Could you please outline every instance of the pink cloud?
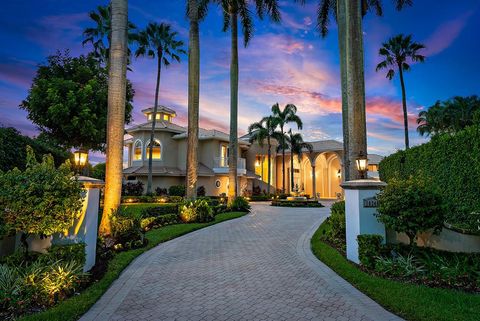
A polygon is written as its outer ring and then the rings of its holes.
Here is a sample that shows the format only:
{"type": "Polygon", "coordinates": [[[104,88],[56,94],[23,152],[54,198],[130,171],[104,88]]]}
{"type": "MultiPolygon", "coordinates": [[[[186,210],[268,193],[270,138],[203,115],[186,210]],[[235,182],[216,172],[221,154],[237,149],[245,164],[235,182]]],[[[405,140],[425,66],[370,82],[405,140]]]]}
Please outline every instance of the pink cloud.
{"type": "Polygon", "coordinates": [[[458,37],[468,21],[470,17],[473,13],[473,11],[469,11],[454,19],[446,22],[442,24],[436,29],[432,35],[424,41],[426,47],[425,52],[426,56],[433,56],[440,53],[449,47],[456,39],[458,37]]]}

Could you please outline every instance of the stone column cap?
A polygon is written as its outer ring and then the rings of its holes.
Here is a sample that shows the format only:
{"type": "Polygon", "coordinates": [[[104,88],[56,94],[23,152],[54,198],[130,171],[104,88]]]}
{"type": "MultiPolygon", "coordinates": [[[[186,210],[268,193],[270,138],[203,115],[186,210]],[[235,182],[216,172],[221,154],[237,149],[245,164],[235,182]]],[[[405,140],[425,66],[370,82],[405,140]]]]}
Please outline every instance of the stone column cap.
{"type": "Polygon", "coordinates": [[[376,179],[361,179],[359,180],[355,180],[344,182],[340,185],[343,189],[355,189],[353,190],[362,189],[368,189],[366,190],[375,189],[379,189],[388,185],[384,182],[376,179]]]}
{"type": "Polygon", "coordinates": [[[81,176],[77,176],[77,180],[85,186],[83,187],[92,188],[100,188],[104,186],[105,184],[105,182],[99,179],[91,178],[93,177],[81,176]]]}

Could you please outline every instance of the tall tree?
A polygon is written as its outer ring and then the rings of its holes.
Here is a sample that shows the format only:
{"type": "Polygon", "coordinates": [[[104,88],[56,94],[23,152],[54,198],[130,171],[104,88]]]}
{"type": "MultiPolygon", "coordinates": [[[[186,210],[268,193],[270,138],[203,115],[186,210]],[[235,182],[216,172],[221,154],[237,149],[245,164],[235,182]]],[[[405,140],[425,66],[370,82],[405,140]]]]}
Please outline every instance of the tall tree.
{"type": "Polygon", "coordinates": [[[285,130],[285,126],[291,123],[295,123],[298,129],[302,129],[303,125],[302,121],[298,115],[296,115],[297,109],[296,105],[291,104],[287,104],[282,111],[278,103],[273,105],[271,110],[273,115],[277,120],[279,126],[281,135],[279,145],[284,148],[281,148],[282,154],[282,192],[285,193],[286,178],[285,167],[285,147],[289,145],[285,141],[286,134],[285,130]]]}
{"type": "Polygon", "coordinates": [[[186,14],[190,24],[189,29],[188,62],[188,127],[187,150],[187,156],[186,195],[189,198],[196,198],[197,193],[198,165],[198,144],[199,122],[199,98],[200,76],[200,53],[199,24],[206,17],[209,0],[187,0],[187,10],[186,14]]]}
{"type": "MultiPolygon", "coordinates": [[[[338,37],[340,57],[342,94],[342,118],[344,149],[344,156],[343,163],[345,170],[343,179],[348,180],[357,178],[359,174],[354,167],[355,159],[360,151],[366,153],[365,99],[363,61],[363,38],[361,18],[372,11],[379,16],[383,15],[382,0],[320,0],[317,12],[317,25],[323,37],[327,36],[330,25],[330,19],[333,15],[338,25],[338,37]]],[[[413,0],[394,0],[396,9],[400,10],[413,4],[413,0]]],[[[306,0],[297,0],[304,4],[306,0]]]]}
{"type": "Polygon", "coordinates": [[[251,124],[248,129],[250,143],[256,142],[261,147],[263,147],[266,140],[267,146],[267,151],[268,157],[267,162],[268,178],[267,180],[268,186],[267,188],[268,194],[270,194],[271,178],[271,159],[272,140],[276,140],[278,142],[282,141],[281,137],[281,133],[276,130],[278,126],[278,120],[272,116],[268,116],[263,118],[258,122],[251,124]]]}
{"type": "MultiPolygon", "coordinates": [[[[20,107],[28,112],[28,117],[41,131],[44,136],[66,149],[75,148],[81,148],[91,150],[103,151],[105,147],[108,103],[108,70],[104,67],[90,54],[86,56],[71,57],[68,52],[58,54],[48,57],[47,63],[39,66],[26,99],[21,103],[20,107]]],[[[128,82],[125,96],[124,116],[125,122],[129,123],[131,119],[132,103],[134,93],[131,83],[128,82]]]]}
{"type": "Polygon", "coordinates": [[[153,146],[156,122],[156,118],[158,107],[159,90],[162,64],[163,66],[168,67],[172,61],[180,62],[180,54],[187,54],[183,48],[184,43],[176,38],[178,33],[172,30],[170,24],[150,22],[147,26],[145,30],[139,32],[137,37],[138,47],[135,53],[135,57],[143,56],[147,56],[151,58],[157,58],[157,69],[154,106],[152,117],[152,126],[150,136],[150,145],[148,159],[148,170],[147,193],[148,195],[152,194],[152,179],[153,175],[152,170],[152,164],[153,146]]]}
{"type": "MultiPolygon", "coordinates": [[[[229,182],[230,180],[228,195],[229,202],[232,202],[238,195],[238,175],[237,171],[238,155],[238,92],[239,72],[238,49],[238,23],[239,17],[242,30],[244,47],[247,47],[253,35],[253,20],[248,0],[217,0],[221,6],[224,14],[223,19],[224,23],[223,28],[224,32],[230,29],[231,33],[231,54],[230,77],[230,121],[229,166],[229,182]]],[[[280,13],[278,9],[277,0],[259,0],[255,2],[256,11],[260,19],[262,20],[265,12],[270,16],[273,21],[280,22],[280,13]]]]}
{"type": "Polygon", "coordinates": [[[401,34],[390,38],[387,42],[383,43],[381,48],[379,50],[379,54],[384,60],[379,63],[376,68],[377,72],[383,69],[388,69],[386,76],[389,80],[392,80],[395,74],[395,69],[398,69],[402,93],[402,103],[403,109],[405,145],[407,150],[409,147],[408,120],[408,115],[406,99],[406,93],[404,77],[404,72],[411,70],[410,63],[413,62],[424,62],[425,57],[418,52],[426,47],[422,44],[412,41],[412,35],[405,36],[401,34]]]}
{"type": "MultiPolygon", "coordinates": [[[[83,33],[84,39],[82,43],[84,45],[88,43],[91,43],[93,47],[93,55],[102,63],[108,63],[109,51],[111,39],[111,9],[109,4],[104,6],[97,6],[97,10],[89,12],[90,19],[95,23],[95,27],[89,27],[85,28],[83,33]]],[[[136,36],[135,32],[136,26],[129,21],[128,24],[128,40],[133,41],[136,36]]]]}
{"type": "Polygon", "coordinates": [[[110,220],[109,216],[112,210],[116,210],[119,206],[121,201],[123,157],[124,124],[125,110],[126,84],[127,56],[127,37],[128,15],[128,5],[127,0],[111,0],[112,21],[111,26],[111,43],[109,55],[108,117],[107,120],[107,141],[106,164],[106,181],[103,213],[99,230],[99,233],[103,235],[110,235],[111,231],[110,220]]]}
{"type": "Polygon", "coordinates": [[[313,148],[312,144],[304,142],[302,135],[299,133],[293,133],[291,128],[288,133],[285,137],[286,137],[286,142],[290,150],[290,177],[291,181],[290,186],[290,191],[292,191],[294,186],[294,161],[293,159],[296,154],[299,163],[301,162],[301,158],[304,151],[312,152],[313,148]]]}

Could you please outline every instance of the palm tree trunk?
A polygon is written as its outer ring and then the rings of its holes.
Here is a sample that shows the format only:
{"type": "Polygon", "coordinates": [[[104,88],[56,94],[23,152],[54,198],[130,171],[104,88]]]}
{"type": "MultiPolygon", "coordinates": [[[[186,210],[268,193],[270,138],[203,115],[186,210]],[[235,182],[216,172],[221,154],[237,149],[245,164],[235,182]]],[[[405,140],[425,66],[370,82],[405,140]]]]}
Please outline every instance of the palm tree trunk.
{"type": "Polygon", "coordinates": [[[402,93],[402,99],[403,111],[404,121],[405,141],[405,145],[406,149],[409,149],[409,143],[408,122],[408,116],[406,100],[406,93],[403,74],[403,69],[401,65],[399,65],[399,72],[401,85],[402,93]]]}
{"type": "Polygon", "coordinates": [[[107,135],[106,164],[106,184],[105,188],[104,209],[99,230],[99,234],[108,236],[111,232],[110,221],[109,217],[112,210],[116,210],[120,206],[121,200],[123,169],[123,153],[124,133],[126,89],[127,47],[127,35],[128,5],[127,0],[111,0],[111,6],[112,18],[111,33],[112,37],[111,41],[109,63],[108,96],[107,135]]]}
{"type": "Polygon", "coordinates": [[[361,0],[347,1],[345,7],[346,27],[345,54],[345,70],[347,83],[346,87],[347,91],[346,94],[348,114],[348,157],[347,166],[350,179],[360,179],[360,174],[353,164],[360,153],[367,154],[366,120],[365,111],[365,94],[364,71],[364,61],[363,38],[362,25],[361,0]]]}
{"type": "Polygon", "coordinates": [[[152,123],[152,127],[150,137],[150,144],[148,164],[148,172],[147,191],[147,195],[152,195],[153,165],[153,152],[154,138],[156,123],[156,118],[158,107],[158,102],[159,90],[161,70],[162,54],[161,49],[157,54],[158,61],[157,72],[156,86],[155,97],[154,107],[152,116],[153,118],[152,123]]]}
{"type": "Polygon", "coordinates": [[[229,177],[230,184],[229,185],[228,201],[229,203],[233,202],[234,198],[238,196],[238,175],[237,171],[238,153],[238,85],[239,77],[238,54],[238,16],[236,12],[232,11],[230,15],[231,21],[231,55],[230,78],[230,89],[231,93],[230,110],[230,130],[229,177]]]}
{"type": "Polygon", "coordinates": [[[344,180],[349,182],[350,178],[350,173],[349,169],[350,165],[349,160],[349,147],[348,124],[348,115],[347,92],[346,62],[346,42],[345,44],[346,36],[346,21],[345,10],[346,0],[337,0],[337,9],[338,41],[339,45],[340,59],[341,79],[342,97],[342,119],[343,141],[343,162],[345,170],[344,171],[344,180]]]}
{"type": "Polygon", "coordinates": [[[290,188],[290,192],[292,192],[294,187],[294,162],[293,157],[294,155],[292,149],[292,145],[291,147],[291,156],[290,154],[291,162],[291,167],[290,171],[291,181],[290,188]]]}
{"type": "Polygon", "coordinates": [[[267,172],[268,181],[267,192],[268,190],[268,195],[270,195],[271,187],[270,189],[271,181],[271,146],[270,139],[268,139],[268,155],[267,166],[268,174],[267,172]]]}
{"type": "Polygon", "coordinates": [[[282,138],[282,194],[285,194],[286,189],[285,188],[286,177],[285,170],[285,142],[283,126],[282,124],[280,127],[281,128],[282,138]]]}
{"type": "Polygon", "coordinates": [[[198,176],[198,148],[199,116],[199,106],[200,58],[199,36],[198,5],[196,0],[189,0],[190,10],[190,22],[188,60],[189,65],[188,84],[188,129],[187,152],[187,159],[186,196],[189,198],[196,198],[196,188],[198,176]]]}

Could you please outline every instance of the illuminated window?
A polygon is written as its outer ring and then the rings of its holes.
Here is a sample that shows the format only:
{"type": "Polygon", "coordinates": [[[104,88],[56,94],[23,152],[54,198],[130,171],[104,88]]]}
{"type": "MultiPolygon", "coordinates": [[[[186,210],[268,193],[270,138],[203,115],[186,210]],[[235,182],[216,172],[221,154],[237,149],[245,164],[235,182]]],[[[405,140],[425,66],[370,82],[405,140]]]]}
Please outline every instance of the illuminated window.
{"type": "Polygon", "coordinates": [[[378,171],[378,165],[374,164],[369,164],[368,167],[368,171],[369,171],[373,172],[378,171]]]}
{"type": "Polygon", "coordinates": [[[134,145],[134,149],[133,160],[141,160],[142,158],[142,142],[139,140],[137,140],[134,145]]]}
{"type": "Polygon", "coordinates": [[[169,121],[169,116],[167,115],[163,115],[163,120],[168,121],[169,121]]]}
{"type": "MultiPolygon", "coordinates": [[[[161,154],[162,150],[161,149],[161,145],[159,141],[158,140],[154,140],[153,144],[152,153],[152,159],[155,160],[160,160],[161,158],[161,154]]],[[[147,159],[148,159],[150,151],[151,143],[150,145],[150,141],[146,147],[146,155],[147,159]]]]}

